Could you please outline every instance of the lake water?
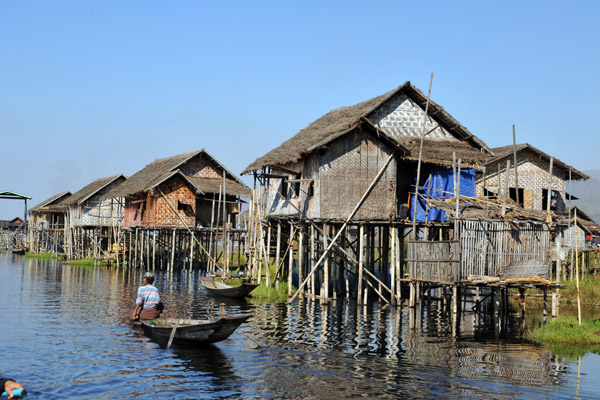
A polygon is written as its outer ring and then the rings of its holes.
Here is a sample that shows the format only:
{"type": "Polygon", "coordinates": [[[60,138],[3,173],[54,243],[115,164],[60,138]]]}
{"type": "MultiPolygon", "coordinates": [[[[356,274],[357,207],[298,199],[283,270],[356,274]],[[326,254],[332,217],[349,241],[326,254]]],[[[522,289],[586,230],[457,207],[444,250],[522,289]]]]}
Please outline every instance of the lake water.
{"type": "MultiPolygon", "coordinates": [[[[341,398],[510,398],[533,399],[562,398],[600,398],[600,356],[591,353],[573,361],[556,357],[545,348],[517,339],[523,325],[514,318],[500,334],[495,328],[493,319],[467,311],[454,323],[437,301],[424,305],[415,313],[406,308],[357,307],[353,302],[340,301],[324,306],[311,302],[268,304],[250,301],[223,301],[209,296],[200,285],[197,272],[156,272],[156,284],[167,307],[164,317],[205,318],[251,310],[255,315],[226,341],[202,348],[161,347],[130,326],[124,318],[132,306],[144,270],[68,266],[56,261],[26,259],[9,253],[0,255],[0,295],[3,303],[0,340],[0,375],[15,378],[27,387],[30,399],[167,399],[254,398],[336,399],[341,398]]],[[[525,324],[539,324],[541,315],[534,315],[525,324]]]]}

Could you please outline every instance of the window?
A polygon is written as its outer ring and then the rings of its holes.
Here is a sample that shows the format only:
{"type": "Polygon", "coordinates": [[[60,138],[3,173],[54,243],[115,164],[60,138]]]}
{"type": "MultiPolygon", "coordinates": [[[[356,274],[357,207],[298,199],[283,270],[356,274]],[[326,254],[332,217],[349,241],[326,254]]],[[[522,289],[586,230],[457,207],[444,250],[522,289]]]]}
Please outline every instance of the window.
{"type": "Polygon", "coordinates": [[[509,188],[509,198],[515,202],[516,204],[517,200],[517,193],[518,193],[518,204],[520,207],[524,207],[524,189],[519,187],[518,192],[516,188],[509,188]]]}

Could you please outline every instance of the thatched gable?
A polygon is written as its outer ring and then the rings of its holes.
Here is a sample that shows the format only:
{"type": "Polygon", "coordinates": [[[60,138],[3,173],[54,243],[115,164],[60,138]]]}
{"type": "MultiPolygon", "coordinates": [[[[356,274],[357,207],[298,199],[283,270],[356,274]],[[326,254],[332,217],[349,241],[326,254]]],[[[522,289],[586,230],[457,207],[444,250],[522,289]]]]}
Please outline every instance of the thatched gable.
{"type": "MultiPolygon", "coordinates": [[[[489,157],[485,164],[488,165],[499,161],[503,159],[508,158],[512,161],[515,146],[511,145],[499,147],[491,149],[496,156],[489,157]]],[[[571,178],[574,180],[585,180],[589,179],[589,176],[582,172],[556,158],[553,158],[553,167],[558,167],[567,173],[571,170],[571,178]]],[[[516,149],[517,153],[524,151],[529,151],[536,154],[541,158],[548,162],[549,162],[552,157],[546,153],[525,142],[524,144],[517,144],[516,149]]]]}
{"type": "MultiPolygon", "coordinates": [[[[213,163],[219,168],[226,173],[226,176],[229,180],[245,187],[249,190],[240,179],[228,170],[212,156],[203,149],[197,151],[184,153],[170,157],[158,159],[154,161],[133,175],[124,183],[106,195],[106,197],[126,197],[149,191],[174,174],[178,172],[195,186],[191,180],[192,176],[186,171],[186,164],[190,162],[197,156],[203,156],[213,163]]],[[[205,192],[199,186],[195,188],[201,192],[205,192]]]]}
{"type": "MultiPolygon", "coordinates": [[[[389,92],[352,106],[344,107],[331,111],[312,123],[297,134],[249,165],[241,174],[248,173],[269,166],[283,165],[296,162],[319,147],[355,129],[359,128],[367,121],[399,146],[409,150],[406,158],[412,160],[418,159],[420,139],[415,137],[395,136],[387,132],[385,128],[377,128],[377,121],[370,119],[377,115],[377,111],[396,96],[404,95],[424,111],[427,97],[409,82],[408,82],[389,92]]],[[[456,152],[458,157],[462,159],[463,165],[477,168],[482,166],[485,161],[484,153],[492,154],[485,144],[471,133],[440,106],[431,100],[429,106],[429,118],[434,121],[452,137],[452,141],[447,140],[442,142],[426,138],[423,150],[423,161],[438,164],[449,165],[452,161],[452,153],[456,152]]]]}
{"type": "Polygon", "coordinates": [[[122,174],[112,176],[98,179],[94,181],[70,196],[61,202],[60,205],[70,205],[81,204],[110,185],[117,180],[121,179],[126,181],[127,178],[122,174]]]}
{"type": "Polygon", "coordinates": [[[28,210],[28,213],[34,213],[32,212],[42,211],[42,209],[45,209],[50,206],[58,204],[64,200],[72,194],[69,190],[65,192],[59,193],[41,202],[28,210]]]}

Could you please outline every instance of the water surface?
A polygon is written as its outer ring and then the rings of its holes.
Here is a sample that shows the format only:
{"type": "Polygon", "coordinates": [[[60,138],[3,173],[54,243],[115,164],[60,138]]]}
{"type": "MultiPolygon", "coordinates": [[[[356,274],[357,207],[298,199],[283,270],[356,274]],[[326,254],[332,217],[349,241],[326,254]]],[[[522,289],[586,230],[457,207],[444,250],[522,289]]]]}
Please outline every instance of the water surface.
{"type": "MultiPolygon", "coordinates": [[[[415,313],[406,308],[380,307],[376,304],[358,307],[352,302],[341,301],[324,306],[309,301],[275,304],[217,299],[209,296],[200,285],[197,271],[156,272],[156,283],[167,306],[165,317],[209,318],[251,310],[255,315],[226,341],[201,348],[162,347],[128,324],[124,318],[132,305],[144,271],[71,266],[55,261],[27,259],[9,254],[0,254],[0,295],[3,301],[0,375],[12,377],[26,385],[30,399],[160,399],[249,398],[291,398],[312,399],[393,397],[404,398],[600,398],[600,386],[597,382],[600,370],[600,356],[591,353],[578,360],[566,360],[555,356],[543,347],[519,339],[524,327],[516,318],[499,331],[497,321],[483,313],[466,312],[455,322],[438,302],[426,303],[415,313]]],[[[537,314],[527,324],[542,323],[537,314]]]]}

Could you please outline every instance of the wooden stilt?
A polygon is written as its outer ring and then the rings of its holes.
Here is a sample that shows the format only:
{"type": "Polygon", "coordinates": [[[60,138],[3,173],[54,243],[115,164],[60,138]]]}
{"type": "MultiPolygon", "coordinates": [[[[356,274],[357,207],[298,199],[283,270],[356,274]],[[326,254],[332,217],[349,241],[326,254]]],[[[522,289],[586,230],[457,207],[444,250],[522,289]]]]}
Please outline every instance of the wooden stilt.
{"type": "Polygon", "coordinates": [[[290,247],[288,257],[289,257],[288,262],[288,297],[291,297],[293,294],[292,277],[293,279],[293,250],[294,230],[294,226],[292,222],[290,222],[290,230],[289,245],[290,247]]]}
{"type": "Polygon", "coordinates": [[[363,279],[364,257],[364,225],[361,224],[359,228],[359,268],[358,272],[357,293],[357,300],[358,304],[362,304],[362,295],[363,279]]]}
{"type": "MultiPolygon", "coordinates": [[[[329,257],[327,254],[323,262],[323,284],[321,288],[321,303],[327,303],[329,295],[328,291],[329,287],[329,257]]],[[[323,240],[323,248],[328,248],[327,238],[329,233],[328,232],[328,225],[323,223],[323,233],[324,231],[323,240]]]]}
{"type": "MultiPolygon", "coordinates": [[[[304,278],[304,257],[305,253],[304,244],[304,230],[302,226],[299,227],[298,238],[298,276],[299,282],[302,282],[304,278]]],[[[300,294],[300,298],[303,298],[303,290],[300,294]]]]}
{"type": "MultiPolygon", "coordinates": [[[[276,268],[279,268],[280,262],[281,241],[281,223],[279,220],[277,223],[277,231],[276,252],[276,268]]],[[[275,283],[277,292],[279,289],[279,279],[276,279],[275,283]]]]}

